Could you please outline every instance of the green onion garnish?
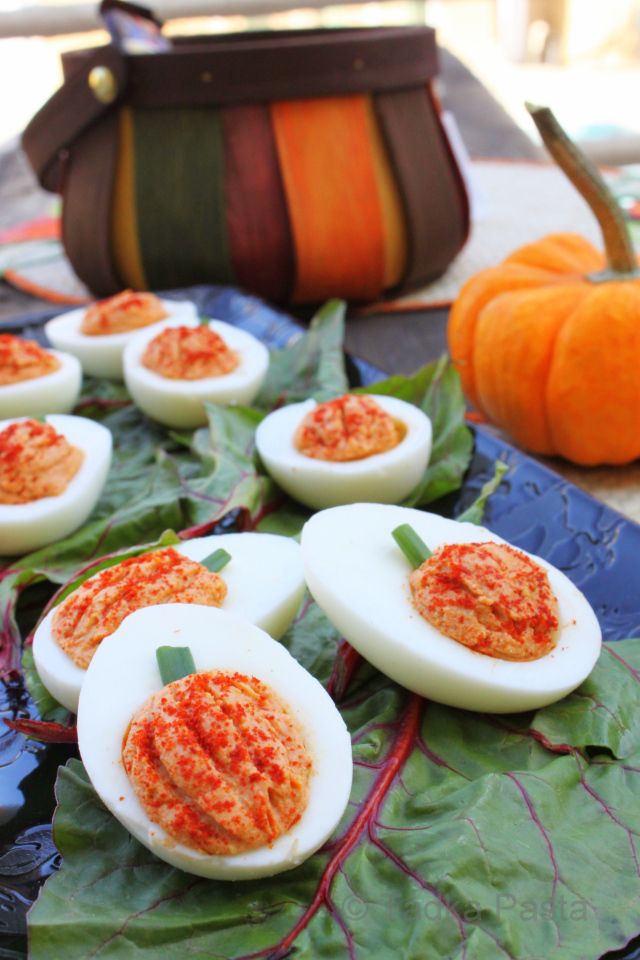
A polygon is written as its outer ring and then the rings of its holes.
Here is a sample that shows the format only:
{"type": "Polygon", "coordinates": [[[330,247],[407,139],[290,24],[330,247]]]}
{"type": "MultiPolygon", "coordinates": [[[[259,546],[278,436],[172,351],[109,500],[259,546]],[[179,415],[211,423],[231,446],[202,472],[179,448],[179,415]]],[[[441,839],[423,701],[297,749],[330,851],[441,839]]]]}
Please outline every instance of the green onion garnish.
{"type": "Polygon", "coordinates": [[[180,647],[162,646],[156,649],[156,658],[161,678],[164,685],[168,684],[196,672],[195,662],[189,647],[180,647]]]}
{"type": "Polygon", "coordinates": [[[220,548],[199,562],[211,572],[218,572],[224,568],[231,560],[231,555],[224,549],[220,548]]]}
{"type": "Polygon", "coordinates": [[[392,535],[396,542],[403,552],[414,569],[419,567],[423,562],[432,556],[432,552],[409,524],[403,524],[392,530],[392,535]]]}

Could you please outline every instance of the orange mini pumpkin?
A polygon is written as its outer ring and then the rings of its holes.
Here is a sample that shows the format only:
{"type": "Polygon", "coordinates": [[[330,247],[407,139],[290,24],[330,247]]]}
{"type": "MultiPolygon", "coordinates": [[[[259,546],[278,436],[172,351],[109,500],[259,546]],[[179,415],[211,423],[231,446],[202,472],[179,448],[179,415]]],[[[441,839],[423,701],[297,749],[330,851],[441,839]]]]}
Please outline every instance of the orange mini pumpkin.
{"type": "Polygon", "coordinates": [[[468,400],[492,421],[507,431],[519,445],[536,453],[559,454],[580,465],[623,464],[640,457],[640,270],[623,216],[599,174],[568,139],[547,108],[529,108],[550,152],[591,206],[602,228],[607,258],[576,234],[554,234],[517,250],[499,266],[478,273],[463,288],[452,309],[449,324],[449,346],[468,400]]]}

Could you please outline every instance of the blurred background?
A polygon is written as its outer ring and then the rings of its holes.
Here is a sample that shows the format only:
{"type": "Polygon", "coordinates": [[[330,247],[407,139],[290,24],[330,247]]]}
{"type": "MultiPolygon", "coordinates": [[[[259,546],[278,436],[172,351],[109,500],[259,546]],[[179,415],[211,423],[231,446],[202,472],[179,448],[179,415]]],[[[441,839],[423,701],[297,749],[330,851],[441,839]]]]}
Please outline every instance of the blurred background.
{"type": "MultiPolygon", "coordinates": [[[[151,5],[157,14],[168,21],[166,33],[225,32],[252,29],[325,26],[427,23],[437,28],[439,41],[464,62],[534,142],[537,136],[523,106],[525,100],[550,104],[568,131],[599,163],[640,163],[640,111],[637,107],[637,92],[640,88],[640,0],[408,0],[391,0],[387,2],[326,4],[318,0],[300,7],[300,0],[159,0],[151,5]]],[[[29,119],[60,83],[59,52],[72,48],[108,41],[106,33],[98,28],[97,4],[67,0],[0,0],[0,88],[2,92],[0,119],[0,147],[22,130],[29,119]]]]}

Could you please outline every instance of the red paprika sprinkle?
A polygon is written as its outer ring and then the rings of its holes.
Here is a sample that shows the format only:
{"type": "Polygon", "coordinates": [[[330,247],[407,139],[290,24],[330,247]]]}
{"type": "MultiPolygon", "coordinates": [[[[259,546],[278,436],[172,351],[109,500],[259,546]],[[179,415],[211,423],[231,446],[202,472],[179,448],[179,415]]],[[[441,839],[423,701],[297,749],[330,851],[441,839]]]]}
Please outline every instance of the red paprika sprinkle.
{"type": "Polygon", "coordinates": [[[311,762],[299,728],[276,693],[256,677],[218,671],[190,675],[170,684],[147,701],[133,718],[123,746],[123,763],[137,796],[149,818],[162,827],[176,841],[209,854],[230,855],[270,845],[299,820],[308,803],[311,762]]]}
{"type": "Polygon", "coordinates": [[[47,497],[60,495],[66,488],[79,469],[84,459],[84,453],[70,443],[50,425],[29,419],[15,421],[0,432],[0,504],[23,504],[47,497]]]}
{"type": "Polygon", "coordinates": [[[51,353],[43,348],[36,342],[8,334],[0,334],[0,386],[12,384],[32,379],[53,373],[60,368],[60,361],[51,353]]]}
{"type": "Polygon", "coordinates": [[[361,459],[394,448],[402,440],[403,429],[373,398],[365,395],[347,395],[319,404],[304,418],[296,433],[295,443],[299,451],[309,457],[330,461],[348,461],[361,459]]]}
{"type": "Polygon", "coordinates": [[[166,378],[193,380],[226,375],[238,367],[239,361],[237,354],[231,350],[220,336],[206,325],[194,327],[182,326],[167,328],[153,338],[146,348],[141,360],[143,366],[166,378]]]}
{"type": "Polygon", "coordinates": [[[126,290],[110,298],[97,302],[87,309],[81,325],[81,332],[86,336],[108,335],[135,330],[157,322],[167,317],[167,313],[160,299],[151,293],[140,293],[126,290]]]}
{"type": "Polygon", "coordinates": [[[507,544],[477,543],[448,544],[440,548],[409,576],[414,606],[422,616],[443,634],[470,648],[496,658],[521,661],[537,659],[546,654],[556,645],[559,622],[558,606],[545,570],[525,554],[507,544]]]}
{"type": "Polygon", "coordinates": [[[113,633],[128,614],[139,608],[169,602],[198,603],[211,606],[222,606],[227,590],[223,579],[200,564],[183,556],[171,547],[127,559],[94,575],[85,581],[57,607],[53,618],[52,629],[54,639],[79,667],[86,668],[104,637],[113,633]]]}

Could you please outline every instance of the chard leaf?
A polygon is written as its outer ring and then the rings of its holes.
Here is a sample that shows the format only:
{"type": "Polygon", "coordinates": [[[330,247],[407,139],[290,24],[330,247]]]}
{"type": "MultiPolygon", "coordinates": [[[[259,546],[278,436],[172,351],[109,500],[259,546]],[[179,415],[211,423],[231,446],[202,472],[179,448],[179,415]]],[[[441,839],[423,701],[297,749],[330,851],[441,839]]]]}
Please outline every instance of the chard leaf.
{"type": "Polygon", "coordinates": [[[48,691],[43,684],[35,667],[32,648],[28,645],[24,650],[22,658],[22,667],[24,675],[25,684],[40,718],[44,721],[68,724],[72,714],[58,702],[48,691]]]}
{"type": "MultiPolygon", "coordinates": [[[[555,706],[513,718],[473,714],[427,702],[390,684],[365,664],[341,709],[352,735],[355,775],[350,807],[329,844],[300,867],[271,879],[233,883],[202,880],[177,871],[153,857],[103,808],[78,760],[59,771],[54,837],[64,857],[62,870],[48,881],[30,915],[30,960],[108,958],[115,960],[240,958],[427,957],[431,960],[561,957],[565,960],[583,960],[623,946],[638,930],[640,882],[636,847],[640,824],[636,779],[640,766],[640,722],[632,722],[625,735],[625,763],[615,760],[617,724],[590,726],[594,698],[622,724],[639,714],[640,688],[632,672],[633,685],[620,689],[616,654],[620,649],[633,672],[640,668],[640,641],[609,645],[587,685],[566,699],[563,717],[555,706]],[[564,747],[550,749],[536,732],[561,733],[564,747]],[[609,755],[590,757],[587,747],[609,750],[609,755]]],[[[287,642],[324,678],[339,639],[312,603],[300,615],[287,642]],[[315,652],[307,640],[316,637],[315,652]]]]}
{"type": "Polygon", "coordinates": [[[431,418],[433,432],[432,452],[425,474],[416,488],[403,502],[404,506],[418,507],[423,506],[459,488],[471,460],[473,441],[471,432],[464,422],[465,405],[458,374],[446,356],[425,366],[411,377],[397,375],[358,390],[366,393],[392,395],[418,406],[431,418]]]}
{"type": "Polygon", "coordinates": [[[481,524],[489,497],[495,492],[500,485],[504,476],[508,471],[509,467],[504,461],[498,460],[495,464],[494,476],[483,485],[479,494],[475,501],[463,512],[456,519],[460,522],[468,522],[476,524],[481,524]]]}
{"type": "Polygon", "coordinates": [[[638,641],[630,640],[604,645],[602,655],[593,673],[572,696],[546,708],[533,718],[532,729],[542,740],[556,750],[563,750],[568,736],[572,745],[582,750],[591,749],[609,753],[618,760],[627,760],[638,751],[640,740],[640,716],[637,707],[640,685],[640,658],[638,641]],[[616,689],[615,704],[603,695],[606,682],[616,689]]]}
{"type": "Polygon", "coordinates": [[[340,300],[330,300],[318,311],[312,320],[308,331],[283,350],[272,352],[269,367],[265,381],[256,401],[256,406],[268,410],[286,403],[297,402],[311,398],[321,402],[331,399],[346,392],[349,386],[346,373],[343,346],[346,303],[340,300]]]}

